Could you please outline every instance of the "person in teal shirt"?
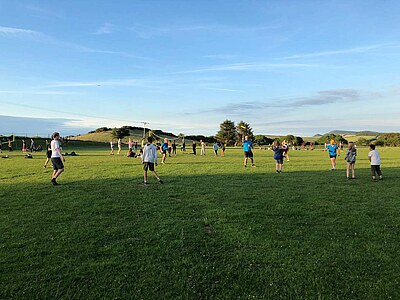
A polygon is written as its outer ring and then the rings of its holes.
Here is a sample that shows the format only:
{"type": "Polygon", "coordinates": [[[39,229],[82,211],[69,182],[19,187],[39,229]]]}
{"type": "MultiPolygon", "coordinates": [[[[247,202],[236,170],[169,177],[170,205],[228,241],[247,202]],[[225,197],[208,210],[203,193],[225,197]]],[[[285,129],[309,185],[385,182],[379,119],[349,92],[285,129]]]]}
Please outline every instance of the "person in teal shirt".
{"type": "Polygon", "coordinates": [[[244,161],[244,165],[245,169],[247,166],[247,162],[248,158],[250,158],[252,167],[255,167],[253,156],[254,156],[252,150],[254,148],[252,142],[246,134],[242,142],[243,144],[244,156],[245,156],[244,161]]]}
{"type": "Polygon", "coordinates": [[[336,170],[336,157],[339,156],[340,156],[340,149],[336,144],[334,140],[332,139],[330,142],[330,144],[326,146],[326,148],[328,151],[328,152],[331,162],[332,169],[330,170],[336,170]]]}

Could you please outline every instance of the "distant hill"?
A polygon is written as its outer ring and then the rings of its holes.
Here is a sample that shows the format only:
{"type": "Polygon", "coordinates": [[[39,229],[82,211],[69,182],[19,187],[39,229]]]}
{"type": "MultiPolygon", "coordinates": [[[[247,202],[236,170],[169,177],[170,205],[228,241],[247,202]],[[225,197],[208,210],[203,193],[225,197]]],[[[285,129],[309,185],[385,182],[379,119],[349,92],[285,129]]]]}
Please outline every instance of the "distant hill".
{"type": "Polygon", "coordinates": [[[376,136],[381,134],[383,133],[372,131],[356,131],[338,130],[333,130],[328,133],[328,134],[332,134],[347,135],[365,136],[376,136]]]}
{"type": "Polygon", "coordinates": [[[320,134],[316,134],[312,137],[317,138],[324,136],[320,134]]]}
{"type": "Polygon", "coordinates": [[[344,135],[354,135],[358,132],[355,131],[341,130],[333,130],[327,133],[328,134],[344,135]]]}
{"type": "MultiPolygon", "coordinates": [[[[112,129],[110,128],[102,127],[83,135],[75,136],[68,138],[71,140],[83,141],[98,142],[106,143],[110,142],[113,138],[112,133],[112,129]]],[[[144,131],[147,133],[150,129],[149,128],[137,127],[123,126],[130,131],[130,136],[125,137],[123,140],[124,144],[128,142],[129,137],[135,140],[142,140],[144,131]]],[[[163,130],[153,130],[153,132],[156,136],[156,137],[161,139],[164,138],[174,139],[179,138],[172,133],[166,132],[161,131],[163,130]]]]}

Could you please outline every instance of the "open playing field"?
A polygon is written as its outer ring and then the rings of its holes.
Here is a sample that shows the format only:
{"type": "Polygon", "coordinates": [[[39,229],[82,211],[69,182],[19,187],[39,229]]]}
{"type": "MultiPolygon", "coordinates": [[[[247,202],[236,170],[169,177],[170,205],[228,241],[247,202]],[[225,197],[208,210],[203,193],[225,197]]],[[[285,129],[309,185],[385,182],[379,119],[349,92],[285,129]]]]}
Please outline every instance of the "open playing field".
{"type": "Polygon", "coordinates": [[[158,184],[154,178],[149,176],[150,186],[142,186],[142,166],[139,159],[129,159],[122,155],[108,156],[108,148],[82,148],[69,146],[64,152],[77,151],[79,157],[67,157],[66,170],[59,180],[60,186],[50,185],[51,168],[43,169],[45,154],[33,154],[33,159],[24,159],[21,152],[12,153],[10,159],[0,159],[0,299],[7,299],[229,299],[400,299],[400,149],[380,148],[384,181],[371,181],[366,149],[358,149],[357,180],[346,181],[344,155],[338,158],[338,171],[330,171],[330,162],[326,151],[290,151],[291,161],[285,162],[283,174],[275,174],[272,151],[255,151],[256,168],[242,168],[242,150],[227,148],[226,157],[214,157],[210,148],[206,157],[183,154],[167,159],[167,164],[156,167],[165,185],[158,184]]]}

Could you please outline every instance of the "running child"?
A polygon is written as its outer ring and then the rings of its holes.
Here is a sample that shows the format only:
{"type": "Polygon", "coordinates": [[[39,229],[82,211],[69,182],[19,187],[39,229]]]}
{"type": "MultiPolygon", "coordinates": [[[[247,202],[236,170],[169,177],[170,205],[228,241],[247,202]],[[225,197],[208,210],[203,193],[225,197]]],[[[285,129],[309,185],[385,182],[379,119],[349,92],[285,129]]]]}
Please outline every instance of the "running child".
{"type": "Polygon", "coordinates": [[[379,176],[379,180],[382,180],[383,178],[382,173],[380,168],[381,162],[380,153],[374,148],[376,148],[375,145],[372,144],[368,147],[370,148],[370,152],[368,153],[369,161],[370,161],[372,178],[374,180],[376,180],[377,177],[375,176],[378,175],[379,176]]]}
{"type": "Polygon", "coordinates": [[[330,142],[330,144],[326,146],[326,148],[328,151],[329,156],[331,161],[332,171],[336,170],[336,160],[337,156],[340,156],[340,151],[339,147],[338,147],[333,139],[330,142]]]}
{"type": "Polygon", "coordinates": [[[353,142],[350,142],[348,146],[348,148],[345,159],[347,161],[346,178],[349,179],[350,179],[350,169],[352,173],[352,179],[355,179],[355,167],[356,157],[357,153],[355,145],[353,142]]]}
{"type": "Polygon", "coordinates": [[[143,184],[147,186],[147,171],[150,169],[153,173],[156,178],[157,178],[158,182],[162,184],[163,182],[159,177],[156,171],[155,170],[154,166],[157,165],[158,159],[156,146],[153,143],[152,145],[153,139],[150,135],[148,138],[148,142],[143,148],[143,152],[141,156],[144,167],[144,180],[143,184]]]}

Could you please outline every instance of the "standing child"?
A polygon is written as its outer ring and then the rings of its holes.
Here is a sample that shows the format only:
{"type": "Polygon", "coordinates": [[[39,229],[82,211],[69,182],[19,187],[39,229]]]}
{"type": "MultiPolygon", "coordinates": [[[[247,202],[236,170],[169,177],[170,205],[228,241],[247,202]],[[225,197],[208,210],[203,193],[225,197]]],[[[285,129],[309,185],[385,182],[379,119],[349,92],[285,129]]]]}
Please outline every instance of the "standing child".
{"type": "Polygon", "coordinates": [[[255,167],[252,148],[253,149],[254,148],[252,142],[247,135],[245,136],[244,137],[242,141],[245,159],[244,157],[244,166],[246,169],[247,165],[248,158],[250,158],[252,167],[255,167]]]}
{"type": "Polygon", "coordinates": [[[114,140],[111,140],[110,142],[110,146],[111,150],[110,155],[114,155],[114,140]]]}
{"type": "Polygon", "coordinates": [[[216,156],[218,156],[218,151],[219,147],[217,142],[215,142],[213,146],[213,149],[216,156]]]}
{"type": "Polygon", "coordinates": [[[277,140],[275,140],[272,149],[273,152],[274,150],[274,159],[276,163],[276,173],[281,173],[282,171],[283,162],[284,156],[284,152],[285,150],[280,146],[280,142],[277,140]]]}
{"type": "Polygon", "coordinates": [[[328,151],[331,162],[332,169],[331,169],[332,171],[336,170],[336,158],[339,154],[340,157],[340,150],[339,148],[333,139],[330,142],[330,144],[326,146],[326,148],[328,151]]]}
{"type": "Polygon", "coordinates": [[[221,156],[224,157],[225,156],[225,152],[226,148],[224,143],[222,141],[221,143],[221,156]]]}
{"type": "Polygon", "coordinates": [[[25,140],[22,140],[22,151],[25,152],[27,151],[27,149],[26,145],[25,140]]]}
{"type": "Polygon", "coordinates": [[[173,153],[176,157],[177,153],[176,151],[177,149],[176,141],[174,139],[172,142],[172,146],[171,144],[172,148],[172,155],[173,153]]]}
{"type": "Polygon", "coordinates": [[[52,149],[51,144],[47,143],[46,154],[46,160],[43,167],[46,168],[48,163],[51,159],[52,155],[52,149]]]}
{"type": "Polygon", "coordinates": [[[118,150],[117,154],[119,155],[122,149],[122,141],[120,137],[118,140],[117,146],[118,144],[118,150]]]}
{"type": "Polygon", "coordinates": [[[206,148],[205,150],[206,145],[204,141],[202,140],[200,140],[201,150],[201,154],[199,155],[203,156],[204,155],[205,157],[206,153],[206,148]]]}
{"type": "Polygon", "coordinates": [[[197,141],[193,140],[192,145],[193,155],[196,155],[196,148],[197,144],[196,146],[196,142],[197,141]]]}
{"type": "Polygon", "coordinates": [[[368,154],[369,160],[371,165],[371,169],[372,179],[375,180],[376,180],[376,175],[380,176],[379,177],[379,181],[383,179],[382,173],[380,167],[381,162],[380,153],[376,150],[375,149],[375,145],[372,144],[368,147],[370,148],[370,152],[368,154]]]}
{"type": "Polygon", "coordinates": [[[56,182],[57,179],[61,174],[64,170],[64,166],[63,162],[65,162],[65,158],[63,156],[61,152],[60,140],[60,136],[58,132],[54,132],[52,136],[53,138],[52,142],[51,143],[51,152],[52,150],[51,159],[53,167],[53,172],[51,182],[54,185],[58,185],[57,180],[56,182]]]}
{"type": "Polygon", "coordinates": [[[147,172],[149,168],[153,173],[156,178],[157,178],[158,182],[162,184],[163,182],[159,177],[156,171],[155,170],[154,166],[157,165],[158,160],[156,147],[153,143],[152,145],[153,139],[150,135],[148,138],[148,142],[143,148],[143,152],[141,156],[142,157],[142,161],[144,165],[144,180],[143,184],[147,186],[147,172]]]}
{"type": "Polygon", "coordinates": [[[355,179],[355,168],[356,156],[357,154],[355,144],[352,142],[350,142],[348,146],[348,148],[345,159],[347,162],[346,178],[349,179],[350,179],[350,168],[352,172],[352,179],[355,179]]]}
{"type": "Polygon", "coordinates": [[[161,146],[162,158],[162,164],[164,164],[166,159],[168,147],[168,139],[166,138],[165,137],[164,141],[161,146]]]}

